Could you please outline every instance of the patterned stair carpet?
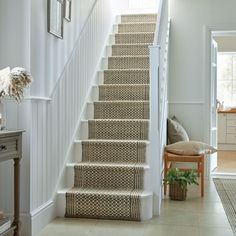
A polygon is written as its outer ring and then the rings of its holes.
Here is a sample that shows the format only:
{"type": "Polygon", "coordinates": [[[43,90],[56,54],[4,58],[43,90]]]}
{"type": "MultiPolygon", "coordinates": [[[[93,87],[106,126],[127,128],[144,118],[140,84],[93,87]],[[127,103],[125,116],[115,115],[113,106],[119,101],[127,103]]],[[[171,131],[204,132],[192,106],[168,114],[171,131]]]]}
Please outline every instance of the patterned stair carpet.
{"type": "Polygon", "coordinates": [[[74,171],[74,187],[66,193],[66,217],[80,217],[114,219],[132,220],[141,221],[141,199],[145,189],[145,169],[147,166],[147,159],[146,155],[149,132],[149,51],[148,46],[153,43],[157,15],[153,14],[143,14],[141,15],[127,15],[121,16],[121,22],[118,26],[118,32],[115,36],[115,44],[111,46],[112,50],[112,54],[108,59],[108,69],[104,71],[104,84],[98,85],[99,93],[99,101],[94,101],[94,119],[88,120],[88,140],[82,140],[82,162],[75,164],[74,171]]]}
{"type": "Polygon", "coordinates": [[[213,179],[215,185],[219,196],[223,205],[224,209],[230,224],[234,235],[236,235],[236,179],[220,179],[214,178],[216,179],[213,179]]]}

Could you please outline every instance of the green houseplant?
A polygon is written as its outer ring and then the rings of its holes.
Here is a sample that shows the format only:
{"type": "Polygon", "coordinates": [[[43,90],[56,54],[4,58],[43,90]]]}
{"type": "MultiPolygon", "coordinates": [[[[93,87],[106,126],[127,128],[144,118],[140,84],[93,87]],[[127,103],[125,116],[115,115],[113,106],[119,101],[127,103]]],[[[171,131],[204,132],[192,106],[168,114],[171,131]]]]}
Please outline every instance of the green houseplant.
{"type": "Polygon", "coordinates": [[[197,179],[198,175],[197,171],[194,169],[193,169],[190,171],[183,171],[177,168],[173,168],[169,170],[165,179],[164,180],[169,186],[169,191],[170,199],[175,200],[185,200],[187,195],[187,186],[191,184],[199,185],[198,184],[197,179]]]}

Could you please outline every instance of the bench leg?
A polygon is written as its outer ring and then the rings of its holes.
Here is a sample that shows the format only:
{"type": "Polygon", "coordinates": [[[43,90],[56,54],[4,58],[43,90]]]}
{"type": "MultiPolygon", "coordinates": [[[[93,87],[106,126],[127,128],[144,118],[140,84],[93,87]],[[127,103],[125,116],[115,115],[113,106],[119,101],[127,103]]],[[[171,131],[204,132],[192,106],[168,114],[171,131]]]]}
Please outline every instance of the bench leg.
{"type": "MultiPolygon", "coordinates": [[[[166,178],[168,169],[167,164],[167,155],[165,152],[164,157],[164,180],[166,178]]],[[[164,183],[164,195],[166,195],[167,189],[167,185],[165,181],[164,183]]]]}
{"type": "Polygon", "coordinates": [[[201,197],[204,197],[204,156],[202,156],[201,167],[201,197]]]}

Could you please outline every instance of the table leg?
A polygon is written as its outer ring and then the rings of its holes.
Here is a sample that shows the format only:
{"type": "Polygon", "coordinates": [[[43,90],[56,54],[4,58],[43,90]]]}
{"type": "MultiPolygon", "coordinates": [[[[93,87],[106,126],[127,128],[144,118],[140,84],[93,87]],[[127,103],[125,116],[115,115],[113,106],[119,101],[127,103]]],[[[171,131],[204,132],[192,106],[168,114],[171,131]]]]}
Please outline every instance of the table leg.
{"type": "Polygon", "coordinates": [[[14,236],[19,236],[20,234],[20,160],[21,159],[18,158],[14,159],[14,218],[13,225],[17,227],[15,229],[14,232],[14,236]]]}

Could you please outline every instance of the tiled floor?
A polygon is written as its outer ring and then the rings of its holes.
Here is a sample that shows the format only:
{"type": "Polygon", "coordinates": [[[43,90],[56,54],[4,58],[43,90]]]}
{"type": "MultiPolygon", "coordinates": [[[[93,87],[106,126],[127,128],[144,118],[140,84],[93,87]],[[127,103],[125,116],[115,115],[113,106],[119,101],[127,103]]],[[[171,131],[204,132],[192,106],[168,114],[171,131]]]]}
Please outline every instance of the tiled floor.
{"type": "Polygon", "coordinates": [[[179,236],[233,236],[230,226],[212,180],[206,180],[205,193],[205,198],[200,198],[199,188],[195,186],[190,188],[188,192],[188,196],[187,200],[183,202],[171,201],[168,199],[163,200],[161,216],[156,217],[151,220],[144,222],[111,221],[103,220],[75,219],[69,219],[57,218],[44,229],[41,232],[38,236],[100,236],[179,236]]]}

